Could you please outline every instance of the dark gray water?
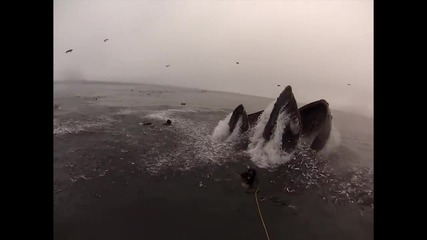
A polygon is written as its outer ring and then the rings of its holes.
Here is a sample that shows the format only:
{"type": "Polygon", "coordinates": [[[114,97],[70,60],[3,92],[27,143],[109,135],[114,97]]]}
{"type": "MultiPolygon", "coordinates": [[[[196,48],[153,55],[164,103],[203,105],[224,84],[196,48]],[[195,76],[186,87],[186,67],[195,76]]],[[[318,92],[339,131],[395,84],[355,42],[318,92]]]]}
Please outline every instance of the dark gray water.
{"type": "Polygon", "coordinates": [[[271,239],[373,239],[373,142],[372,119],[341,111],[333,111],[334,120],[333,143],[330,152],[320,156],[310,152],[300,152],[290,161],[269,169],[261,168],[246,151],[245,145],[237,143],[223,143],[215,141],[211,136],[218,123],[241,102],[249,113],[264,109],[276,96],[270,99],[243,95],[197,90],[132,84],[68,83],[54,83],[54,203],[55,239],[242,239],[261,239],[266,238],[257,212],[253,194],[247,193],[240,185],[239,174],[249,166],[257,167],[259,173],[261,206],[271,239]],[[162,125],[168,118],[173,122],[171,126],[162,125]]]}

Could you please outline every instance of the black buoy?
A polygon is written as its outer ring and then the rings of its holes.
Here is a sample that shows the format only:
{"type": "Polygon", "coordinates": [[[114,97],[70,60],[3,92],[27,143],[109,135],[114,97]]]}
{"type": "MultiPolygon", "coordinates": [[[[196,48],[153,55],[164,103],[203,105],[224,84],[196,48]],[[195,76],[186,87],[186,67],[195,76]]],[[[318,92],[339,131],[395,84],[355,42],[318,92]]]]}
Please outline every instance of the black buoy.
{"type": "Polygon", "coordinates": [[[246,172],[241,173],[242,183],[246,188],[252,188],[256,179],[256,170],[252,168],[248,168],[246,172]]]}
{"type": "Polygon", "coordinates": [[[164,125],[168,126],[172,124],[171,120],[168,119],[164,124],[164,125]]]}

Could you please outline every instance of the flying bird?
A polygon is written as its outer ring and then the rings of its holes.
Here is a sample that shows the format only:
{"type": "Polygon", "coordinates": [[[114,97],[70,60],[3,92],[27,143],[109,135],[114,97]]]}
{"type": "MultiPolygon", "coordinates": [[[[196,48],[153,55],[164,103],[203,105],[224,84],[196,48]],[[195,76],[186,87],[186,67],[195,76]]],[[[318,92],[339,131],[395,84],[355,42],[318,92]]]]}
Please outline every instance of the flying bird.
{"type": "Polygon", "coordinates": [[[73,50],[74,49],[70,49],[65,52],[66,53],[71,53],[73,50]]]}
{"type": "Polygon", "coordinates": [[[240,64],[237,60],[236,64],[240,64]]]}
{"type": "Polygon", "coordinates": [[[280,85],[280,84],[276,86],[278,87],[282,86],[280,85]]]}
{"type": "Polygon", "coordinates": [[[350,86],[352,84],[348,83],[347,85],[350,86]]]}
{"type": "Polygon", "coordinates": [[[104,42],[108,41],[110,39],[104,39],[104,42]]]}
{"type": "Polygon", "coordinates": [[[169,67],[171,65],[166,65],[164,66],[169,67]]]}

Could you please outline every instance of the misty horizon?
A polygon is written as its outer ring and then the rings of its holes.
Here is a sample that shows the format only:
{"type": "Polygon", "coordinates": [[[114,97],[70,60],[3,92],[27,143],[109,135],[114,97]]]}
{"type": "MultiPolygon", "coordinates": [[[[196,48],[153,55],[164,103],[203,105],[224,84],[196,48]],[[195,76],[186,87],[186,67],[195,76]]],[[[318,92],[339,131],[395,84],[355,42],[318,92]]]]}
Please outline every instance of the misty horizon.
{"type": "Polygon", "coordinates": [[[304,103],[326,98],[333,109],[351,109],[372,116],[373,108],[373,1],[143,1],[78,1],[54,0],[54,81],[77,80],[142,83],[212,90],[275,98],[286,85],[291,85],[298,100],[304,103]],[[73,52],[65,54],[68,49],[73,49],[73,52]]]}

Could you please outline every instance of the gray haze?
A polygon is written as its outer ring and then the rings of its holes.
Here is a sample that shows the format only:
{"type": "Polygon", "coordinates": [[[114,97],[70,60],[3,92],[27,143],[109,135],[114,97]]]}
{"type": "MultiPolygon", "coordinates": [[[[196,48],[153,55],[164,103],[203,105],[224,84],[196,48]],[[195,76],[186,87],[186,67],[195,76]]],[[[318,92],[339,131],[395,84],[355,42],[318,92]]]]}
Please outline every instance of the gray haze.
{"type": "Polygon", "coordinates": [[[339,1],[325,0],[300,1],[296,0],[280,1],[222,1],[218,0],[204,1],[170,1],[164,0],[142,1],[98,1],[54,0],[54,80],[93,80],[149,83],[234,92],[275,98],[285,85],[292,85],[297,101],[305,103],[323,98],[330,102],[331,108],[355,111],[372,117],[373,105],[373,2],[344,0],[339,1]],[[74,52],[65,54],[71,47],[74,52]],[[104,43],[105,38],[111,39],[104,43]]]}

